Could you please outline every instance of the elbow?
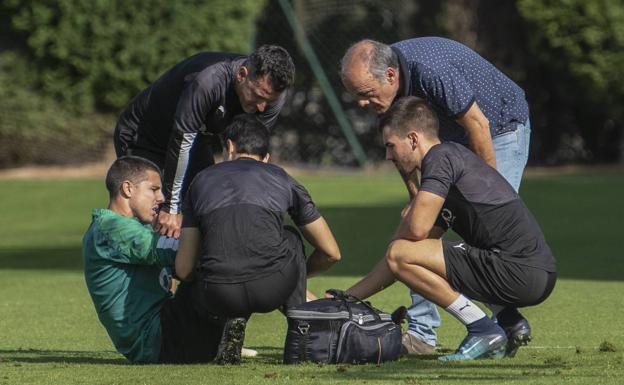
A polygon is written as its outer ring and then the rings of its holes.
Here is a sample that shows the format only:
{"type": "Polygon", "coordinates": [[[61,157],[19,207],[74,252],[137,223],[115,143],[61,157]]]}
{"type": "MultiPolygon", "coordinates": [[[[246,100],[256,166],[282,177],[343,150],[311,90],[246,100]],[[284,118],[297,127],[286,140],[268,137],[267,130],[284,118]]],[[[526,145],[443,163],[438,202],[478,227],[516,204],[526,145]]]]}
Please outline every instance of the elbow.
{"type": "Polygon", "coordinates": [[[407,236],[401,237],[401,238],[412,241],[418,241],[423,240],[428,238],[431,228],[427,229],[421,226],[410,226],[409,229],[409,233],[405,235],[407,236]]]}
{"type": "Polygon", "coordinates": [[[341,259],[341,254],[340,249],[337,243],[335,242],[334,241],[334,245],[330,248],[328,253],[327,254],[328,259],[333,263],[339,262],[341,259]]]}
{"type": "Polygon", "coordinates": [[[335,251],[328,255],[328,258],[331,263],[336,263],[340,261],[341,259],[341,254],[339,250],[337,248],[335,251]]]}

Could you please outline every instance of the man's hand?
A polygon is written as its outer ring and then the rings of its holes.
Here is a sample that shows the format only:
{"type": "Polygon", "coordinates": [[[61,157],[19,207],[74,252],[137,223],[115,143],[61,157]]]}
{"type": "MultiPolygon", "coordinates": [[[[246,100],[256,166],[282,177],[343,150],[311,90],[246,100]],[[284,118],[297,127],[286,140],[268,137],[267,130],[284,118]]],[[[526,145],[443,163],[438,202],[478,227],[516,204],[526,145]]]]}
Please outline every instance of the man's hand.
{"type": "Polygon", "coordinates": [[[170,237],[178,238],[180,234],[180,230],[182,219],[182,214],[172,214],[162,211],[160,211],[158,216],[153,226],[155,231],[159,232],[163,235],[170,237]]]}

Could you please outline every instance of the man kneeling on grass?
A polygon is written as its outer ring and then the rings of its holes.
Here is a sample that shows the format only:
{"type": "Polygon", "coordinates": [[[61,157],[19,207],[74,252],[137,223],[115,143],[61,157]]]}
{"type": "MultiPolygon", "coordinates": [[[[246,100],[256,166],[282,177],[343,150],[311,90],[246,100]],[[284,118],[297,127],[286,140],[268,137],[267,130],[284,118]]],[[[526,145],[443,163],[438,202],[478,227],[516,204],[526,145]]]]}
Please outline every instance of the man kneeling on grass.
{"type": "Polygon", "coordinates": [[[244,115],[236,118],[224,133],[227,161],[205,169],[196,176],[190,186],[184,203],[179,252],[176,261],[176,274],[182,279],[196,279],[199,289],[198,300],[203,312],[229,318],[224,331],[224,339],[218,354],[226,362],[235,363],[239,360],[246,322],[252,313],[269,311],[301,304],[306,301],[306,279],[328,269],[340,259],[340,252],[332,233],[305,188],[279,167],[268,163],[269,132],[259,120],[252,115],[244,115]],[[306,259],[302,239],[295,228],[284,225],[284,217],[287,213],[315,251],[306,259]]]}
{"type": "Polygon", "coordinates": [[[421,184],[402,220],[394,240],[389,246],[385,256],[365,278],[349,289],[349,293],[361,298],[369,297],[390,285],[397,279],[449,312],[467,327],[468,334],[455,353],[440,357],[444,361],[464,360],[513,356],[520,345],[530,340],[530,329],[527,321],[516,308],[539,304],[549,296],[554,287],[556,279],[555,260],[536,221],[515,191],[500,174],[463,145],[449,142],[441,143],[438,137],[438,119],[425,101],[414,97],[406,97],[396,102],[380,120],[379,125],[386,148],[386,158],[393,161],[399,170],[412,177],[421,171],[421,184]],[[463,238],[462,243],[438,239],[450,227],[463,238]],[[499,323],[488,317],[471,299],[488,303],[499,323]]]}
{"type": "Polygon", "coordinates": [[[161,189],[161,175],[158,167],[149,160],[133,156],[126,156],[115,160],[106,177],[106,184],[110,197],[108,209],[94,209],[93,220],[83,239],[83,258],[86,283],[100,320],[106,329],[117,350],[133,363],[187,363],[211,361],[215,357],[223,329],[223,320],[201,317],[194,311],[192,289],[187,285],[181,284],[174,297],[170,292],[170,278],[162,268],[173,266],[179,242],[153,231],[151,223],[156,218],[159,206],[164,199],[161,189]]]}

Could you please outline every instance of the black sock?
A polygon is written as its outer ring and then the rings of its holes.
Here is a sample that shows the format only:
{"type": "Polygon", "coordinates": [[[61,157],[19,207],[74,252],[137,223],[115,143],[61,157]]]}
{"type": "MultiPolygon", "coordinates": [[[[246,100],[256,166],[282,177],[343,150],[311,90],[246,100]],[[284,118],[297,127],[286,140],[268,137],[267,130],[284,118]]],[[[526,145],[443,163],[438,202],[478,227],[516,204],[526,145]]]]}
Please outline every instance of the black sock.
{"type": "Polygon", "coordinates": [[[486,316],[470,324],[466,325],[469,334],[478,335],[482,335],[495,334],[499,332],[500,328],[493,320],[486,316]]]}
{"type": "Polygon", "coordinates": [[[518,312],[517,308],[510,307],[506,307],[501,311],[497,314],[497,320],[500,325],[513,325],[520,321],[524,317],[518,312]]]}

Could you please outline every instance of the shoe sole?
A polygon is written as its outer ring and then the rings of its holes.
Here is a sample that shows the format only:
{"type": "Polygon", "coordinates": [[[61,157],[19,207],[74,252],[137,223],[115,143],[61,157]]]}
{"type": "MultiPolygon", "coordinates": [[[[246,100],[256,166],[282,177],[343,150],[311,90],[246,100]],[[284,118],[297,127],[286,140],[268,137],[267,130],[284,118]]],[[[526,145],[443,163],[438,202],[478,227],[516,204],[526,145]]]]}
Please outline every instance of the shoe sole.
{"type": "Polygon", "coordinates": [[[238,364],[241,360],[241,351],[243,346],[246,323],[246,319],[235,319],[226,325],[218,350],[215,360],[216,363],[221,365],[230,364],[238,364]]]}
{"type": "Polygon", "coordinates": [[[525,329],[514,333],[508,337],[508,341],[507,346],[505,350],[505,356],[511,358],[515,357],[518,350],[521,346],[526,346],[532,339],[531,333],[530,329],[525,329]]]}

